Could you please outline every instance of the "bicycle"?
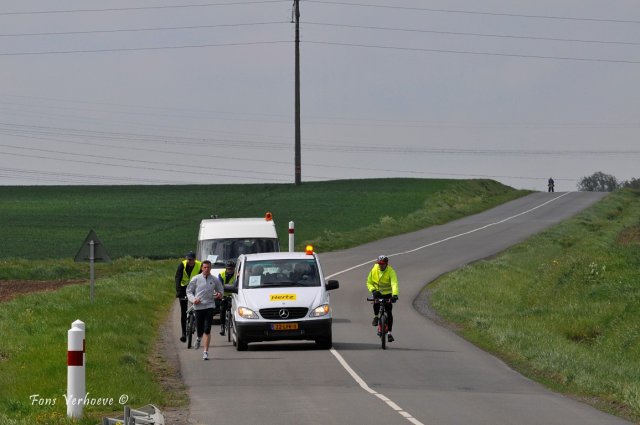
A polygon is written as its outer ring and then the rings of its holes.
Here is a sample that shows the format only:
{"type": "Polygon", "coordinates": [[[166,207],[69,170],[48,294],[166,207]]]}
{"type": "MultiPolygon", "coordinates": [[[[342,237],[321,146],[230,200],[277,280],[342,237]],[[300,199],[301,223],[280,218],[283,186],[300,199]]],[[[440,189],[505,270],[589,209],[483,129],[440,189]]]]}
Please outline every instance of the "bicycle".
{"type": "Polygon", "coordinates": [[[186,315],[187,315],[186,326],[187,349],[190,349],[192,345],[192,339],[196,329],[196,320],[194,306],[192,303],[187,310],[186,315]]]}
{"type": "Polygon", "coordinates": [[[374,302],[378,302],[380,305],[380,309],[378,315],[378,319],[377,334],[381,340],[381,348],[386,349],[387,338],[388,330],[388,314],[386,310],[386,305],[391,303],[395,303],[394,299],[381,298],[367,298],[367,301],[374,302]]]}
{"type": "Polygon", "coordinates": [[[223,302],[227,303],[226,304],[225,319],[225,332],[227,337],[227,341],[231,343],[231,322],[232,318],[231,303],[231,296],[225,296],[223,302]]]}

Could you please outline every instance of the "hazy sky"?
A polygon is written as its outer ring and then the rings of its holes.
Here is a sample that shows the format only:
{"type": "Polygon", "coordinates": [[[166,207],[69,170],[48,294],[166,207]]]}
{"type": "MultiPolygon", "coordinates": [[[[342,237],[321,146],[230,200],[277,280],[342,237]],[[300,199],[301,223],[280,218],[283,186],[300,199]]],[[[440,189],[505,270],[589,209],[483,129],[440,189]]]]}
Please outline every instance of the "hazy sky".
{"type": "MultiPolygon", "coordinates": [[[[637,0],[573,0],[569,1],[371,0],[319,1],[300,0],[302,179],[306,181],[371,177],[492,178],[517,188],[545,189],[547,178],[554,176],[557,191],[574,190],[579,179],[600,170],[623,181],[640,175],[640,6],[637,0]]],[[[294,27],[290,20],[293,1],[203,0],[1,0],[0,5],[0,185],[282,183],[294,181],[294,27]]]]}

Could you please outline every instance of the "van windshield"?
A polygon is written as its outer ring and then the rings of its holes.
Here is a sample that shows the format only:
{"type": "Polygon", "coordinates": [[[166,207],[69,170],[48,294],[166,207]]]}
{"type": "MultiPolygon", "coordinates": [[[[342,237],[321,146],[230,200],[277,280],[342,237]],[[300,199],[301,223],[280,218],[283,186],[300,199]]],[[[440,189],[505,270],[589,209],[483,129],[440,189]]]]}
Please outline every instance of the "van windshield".
{"type": "Polygon", "coordinates": [[[302,286],[307,287],[320,286],[319,272],[315,260],[311,259],[283,259],[279,260],[247,261],[245,265],[242,280],[243,289],[273,287],[285,287],[302,286]]]}
{"type": "Polygon", "coordinates": [[[228,239],[217,239],[203,240],[199,242],[198,253],[198,258],[202,260],[209,259],[214,267],[221,266],[222,268],[227,260],[236,260],[240,254],[244,254],[270,252],[275,252],[279,251],[278,239],[266,238],[230,238],[228,239]]]}

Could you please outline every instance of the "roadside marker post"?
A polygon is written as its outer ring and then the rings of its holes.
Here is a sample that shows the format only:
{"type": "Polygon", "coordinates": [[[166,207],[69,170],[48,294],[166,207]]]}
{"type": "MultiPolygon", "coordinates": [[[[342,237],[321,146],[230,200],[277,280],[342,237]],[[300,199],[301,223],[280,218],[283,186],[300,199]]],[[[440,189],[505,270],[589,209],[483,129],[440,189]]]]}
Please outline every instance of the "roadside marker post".
{"type": "Polygon", "coordinates": [[[86,365],[85,350],[86,346],[85,339],[85,323],[79,320],[72,322],[72,327],[68,331],[67,373],[67,390],[66,394],[67,410],[67,416],[71,418],[81,418],[83,413],[84,400],[86,395],[86,376],[85,363],[86,365]]]}
{"type": "Polygon", "coordinates": [[[289,252],[294,252],[294,232],[295,230],[293,221],[290,221],[289,224],[288,234],[289,236],[289,240],[288,244],[289,252]]]}
{"type": "Polygon", "coordinates": [[[93,230],[90,230],[74,259],[75,262],[90,262],[90,301],[93,302],[94,296],[94,288],[95,274],[94,263],[97,261],[106,262],[110,262],[111,260],[104,246],[93,230]]]}

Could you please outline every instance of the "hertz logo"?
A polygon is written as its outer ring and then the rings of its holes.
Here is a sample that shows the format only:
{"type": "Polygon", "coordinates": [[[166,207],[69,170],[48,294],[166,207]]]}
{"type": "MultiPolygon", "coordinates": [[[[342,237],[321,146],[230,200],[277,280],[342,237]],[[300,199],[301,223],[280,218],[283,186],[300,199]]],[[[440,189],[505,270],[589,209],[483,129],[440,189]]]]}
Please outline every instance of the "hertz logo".
{"type": "Polygon", "coordinates": [[[296,299],[296,294],[274,294],[270,295],[270,301],[295,301],[296,299]]]}

